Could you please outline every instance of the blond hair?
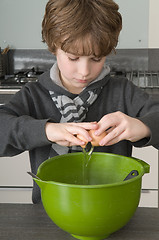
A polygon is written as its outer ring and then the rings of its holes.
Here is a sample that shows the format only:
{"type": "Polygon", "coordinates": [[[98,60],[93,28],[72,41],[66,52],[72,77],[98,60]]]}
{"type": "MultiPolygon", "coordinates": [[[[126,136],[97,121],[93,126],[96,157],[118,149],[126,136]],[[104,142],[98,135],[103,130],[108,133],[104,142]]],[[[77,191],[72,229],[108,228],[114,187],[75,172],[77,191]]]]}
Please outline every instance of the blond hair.
{"type": "Polygon", "coordinates": [[[122,27],[122,19],[121,15],[118,11],[119,7],[113,0],[49,0],[46,6],[45,13],[42,24],[42,36],[43,42],[46,42],[48,48],[52,53],[56,53],[56,48],[61,48],[63,51],[72,53],[78,55],[85,55],[106,56],[114,50],[117,45],[118,41],[118,37],[122,27]]]}

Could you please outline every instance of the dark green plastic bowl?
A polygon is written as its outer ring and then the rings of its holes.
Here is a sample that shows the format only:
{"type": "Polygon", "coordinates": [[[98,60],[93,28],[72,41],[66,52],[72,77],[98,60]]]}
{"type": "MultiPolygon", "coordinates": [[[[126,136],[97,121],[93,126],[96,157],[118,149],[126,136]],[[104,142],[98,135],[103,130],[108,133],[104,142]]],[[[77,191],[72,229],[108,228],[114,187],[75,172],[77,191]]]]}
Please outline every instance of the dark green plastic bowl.
{"type": "Polygon", "coordinates": [[[75,153],[58,156],[47,160],[39,166],[37,176],[43,180],[34,179],[41,189],[41,194],[43,205],[48,215],[57,226],[79,239],[88,240],[99,240],[107,238],[112,233],[120,229],[130,220],[139,204],[141,188],[142,177],[144,174],[149,172],[149,165],[142,160],[113,154],[99,153],[94,152],[88,166],[88,180],[90,185],[83,185],[83,153],[75,153]],[[127,181],[123,181],[125,178],[132,170],[138,170],[139,175],[127,181]]]}

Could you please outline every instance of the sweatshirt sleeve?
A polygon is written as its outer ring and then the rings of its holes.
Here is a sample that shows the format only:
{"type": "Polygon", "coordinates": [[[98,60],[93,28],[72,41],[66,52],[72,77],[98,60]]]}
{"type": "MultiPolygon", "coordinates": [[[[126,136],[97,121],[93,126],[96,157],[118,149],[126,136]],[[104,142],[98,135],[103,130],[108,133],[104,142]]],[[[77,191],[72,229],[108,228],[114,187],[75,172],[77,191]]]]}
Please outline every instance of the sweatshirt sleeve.
{"type": "Polygon", "coordinates": [[[45,125],[50,119],[37,116],[36,112],[35,105],[28,89],[24,87],[24,89],[18,92],[9,103],[0,107],[0,156],[11,156],[16,155],[26,150],[30,150],[46,145],[50,144],[46,136],[45,131],[45,125]]]}
{"type": "Polygon", "coordinates": [[[151,134],[150,138],[145,138],[131,144],[134,145],[132,146],[139,147],[150,146],[151,145],[156,148],[159,149],[159,101],[155,100],[148,94],[147,93],[136,86],[134,86],[129,80],[128,82],[127,89],[126,89],[128,93],[127,96],[126,101],[129,115],[133,117],[135,117],[141,121],[146,125],[149,127],[151,134]]]}
{"type": "Polygon", "coordinates": [[[146,125],[149,127],[151,134],[150,138],[146,138],[142,139],[141,140],[134,143],[132,144],[136,147],[140,147],[149,146],[151,145],[156,148],[159,149],[159,112],[153,112],[155,113],[150,113],[144,116],[137,118],[141,121],[146,125]]]}

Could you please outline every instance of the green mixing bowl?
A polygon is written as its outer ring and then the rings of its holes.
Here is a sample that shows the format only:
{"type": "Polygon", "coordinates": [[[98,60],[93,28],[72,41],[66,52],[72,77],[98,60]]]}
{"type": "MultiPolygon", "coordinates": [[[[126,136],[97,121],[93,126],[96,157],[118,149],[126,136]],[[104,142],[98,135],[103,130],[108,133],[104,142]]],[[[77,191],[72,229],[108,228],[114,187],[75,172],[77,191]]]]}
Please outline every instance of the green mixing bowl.
{"type": "Polygon", "coordinates": [[[107,238],[112,233],[120,229],[130,220],[139,204],[141,188],[142,177],[144,174],[149,172],[149,165],[142,160],[113,154],[99,153],[94,152],[87,167],[87,172],[84,172],[84,157],[83,153],[74,153],[58,156],[45,161],[38,167],[37,175],[40,179],[33,178],[41,189],[42,202],[45,210],[48,215],[56,225],[76,238],[84,240],[99,240],[107,238]],[[129,180],[123,181],[125,178],[132,170],[138,170],[139,175],[129,180]],[[87,174],[88,185],[83,185],[84,178],[87,174]]]}

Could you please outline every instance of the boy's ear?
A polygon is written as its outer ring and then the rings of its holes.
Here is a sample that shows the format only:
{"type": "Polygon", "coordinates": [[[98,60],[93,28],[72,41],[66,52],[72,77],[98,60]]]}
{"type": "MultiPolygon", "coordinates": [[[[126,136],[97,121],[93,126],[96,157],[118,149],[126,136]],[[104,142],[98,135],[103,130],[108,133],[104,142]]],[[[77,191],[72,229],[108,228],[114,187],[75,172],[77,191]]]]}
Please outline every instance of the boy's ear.
{"type": "Polygon", "coordinates": [[[56,52],[50,52],[55,56],[56,56],[56,52]]]}
{"type": "Polygon", "coordinates": [[[55,51],[51,51],[48,49],[51,53],[52,54],[55,56],[56,56],[56,49],[55,51]]]}
{"type": "Polygon", "coordinates": [[[56,56],[57,48],[53,51],[52,50],[52,54],[56,56]]]}

